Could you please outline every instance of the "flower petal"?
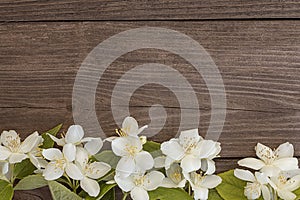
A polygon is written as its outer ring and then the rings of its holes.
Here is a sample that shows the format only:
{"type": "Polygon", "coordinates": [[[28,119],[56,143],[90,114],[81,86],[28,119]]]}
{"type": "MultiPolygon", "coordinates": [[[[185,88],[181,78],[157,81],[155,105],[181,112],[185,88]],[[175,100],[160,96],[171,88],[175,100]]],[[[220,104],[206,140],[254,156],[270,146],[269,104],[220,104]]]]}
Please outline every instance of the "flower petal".
{"type": "Polygon", "coordinates": [[[9,163],[13,164],[14,163],[20,163],[20,162],[28,157],[26,154],[20,153],[12,153],[9,158],[9,163]]]}
{"type": "Polygon", "coordinates": [[[136,153],[142,150],[142,144],[139,138],[132,137],[130,136],[126,136],[128,137],[124,137],[116,138],[116,139],[112,141],[112,151],[118,156],[126,156],[132,153],[134,152],[129,152],[129,150],[134,150],[136,153]]]}
{"type": "Polygon", "coordinates": [[[257,180],[260,184],[268,184],[270,181],[266,174],[258,172],[255,172],[255,176],[257,180]]]}
{"type": "Polygon", "coordinates": [[[97,182],[97,181],[90,179],[86,177],[85,177],[80,181],[80,185],[83,190],[87,192],[89,196],[95,197],[98,196],[98,195],[100,191],[100,187],[98,183],[97,182]]]}
{"type": "Polygon", "coordinates": [[[20,138],[16,131],[12,130],[8,130],[10,131],[3,131],[1,135],[1,139],[0,137],[1,142],[4,146],[8,147],[13,140],[18,146],[21,143],[20,138]]]}
{"type": "Polygon", "coordinates": [[[149,200],[149,196],[147,192],[147,191],[140,187],[135,187],[131,190],[130,194],[132,199],[135,200],[149,200]]]}
{"type": "Polygon", "coordinates": [[[275,154],[279,157],[277,158],[292,157],[293,157],[294,153],[294,149],[293,145],[288,142],[282,144],[275,150],[275,154]]]}
{"type": "Polygon", "coordinates": [[[239,169],[235,169],[234,172],[234,176],[242,180],[250,182],[255,182],[256,180],[255,176],[248,170],[239,169]]]}
{"type": "Polygon", "coordinates": [[[83,142],[88,141],[84,146],[84,148],[88,151],[90,155],[94,155],[99,152],[103,145],[103,142],[101,138],[93,138],[87,137],[89,138],[85,138],[81,141],[83,142]]]}
{"type": "Polygon", "coordinates": [[[271,200],[271,198],[269,189],[266,185],[262,185],[261,187],[262,195],[264,200],[271,200]]]}
{"type": "Polygon", "coordinates": [[[56,166],[56,162],[50,162],[46,167],[44,171],[43,170],[43,175],[46,180],[55,180],[59,178],[63,175],[64,171],[64,169],[56,166]]]}
{"type": "Polygon", "coordinates": [[[170,178],[164,178],[160,186],[162,187],[169,188],[176,188],[179,186],[177,184],[173,182],[170,178]]]}
{"type": "Polygon", "coordinates": [[[195,144],[198,143],[200,139],[201,139],[203,138],[199,135],[198,130],[199,129],[190,129],[192,130],[181,131],[179,138],[179,142],[182,146],[187,147],[191,145],[191,144],[195,144]]]}
{"type": "Polygon", "coordinates": [[[1,146],[0,147],[0,160],[6,160],[12,153],[7,147],[1,146]]]}
{"type": "Polygon", "coordinates": [[[203,172],[204,170],[206,175],[210,175],[214,173],[216,169],[215,164],[216,163],[212,160],[206,159],[202,159],[201,162],[201,170],[202,168],[203,172]]]}
{"type": "Polygon", "coordinates": [[[144,182],[144,188],[148,191],[154,190],[160,186],[162,182],[165,177],[161,172],[155,171],[151,171],[151,172],[145,175],[145,179],[146,178],[144,182]]]}
{"type": "Polygon", "coordinates": [[[154,160],[154,167],[157,168],[161,168],[165,167],[165,163],[166,157],[164,156],[158,156],[160,157],[156,157],[154,160]]]}
{"type": "Polygon", "coordinates": [[[281,158],[279,159],[274,161],[273,164],[275,166],[279,168],[284,171],[293,170],[298,169],[298,159],[296,158],[281,158]]]}
{"type": "Polygon", "coordinates": [[[71,178],[75,180],[82,180],[84,176],[83,175],[81,171],[78,167],[78,166],[73,163],[67,163],[65,170],[67,175],[71,178]]]}
{"type": "Polygon", "coordinates": [[[170,178],[171,181],[177,184],[179,184],[184,178],[182,173],[182,169],[178,163],[173,163],[170,167],[170,168],[166,170],[166,174],[168,178],[170,178]]]}
{"type": "Polygon", "coordinates": [[[73,125],[71,126],[70,126],[66,134],[65,138],[65,142],[68,143],[72,143],[74,144],[80,142],[84,135],[84,133],[83,128],[79,125],[73,125]]]}
{"type": "Polygon", "coordinates": [[[63,153],[65,158],[70,162],[74,161],[76,157],[76,147],[75,145],[71,143],[68,143],[64,145],[63,148],[63,153]]]}
{"type": "Polygon", "coordinates": [[[137,169],[141,171],[145,171],[151,169],[154,165],[154,160],[152,156],[149,152],[144,151],[140,151],[142,152],[137,153],[135,157],[135,161],[136,163],[137,169]]]}
{"type": "Polygon", "coordinates": [[[43,149],[42,154],[47,160],[57,160],[63,158],[63,154],[62,153],[59,149],[54,148],[51,148],[47,149],[43,149]]]}
{"type": "Polygon", "coordinates": [[[178,142],[178,140],[174,139],[169,140],[171,141],[163,142],[161,145],[161,151],[166,155],[174,160],[176,160],[178,161],[182,159],[185,153],[182,147],[178,142]]]}
{"type": "Polygon", "coordinates": [[[109,164],[102,162],[94,162],[88,165],[88,169],[85,171],[86,175],[87,176],[93,179],[98,179],[102,177],[106,174],[111,170],[111,166],[109,164]]]}
{"type": "Polygon", "coordinates": [[[131,176],[123,178],[119,176],[115,175],[114,179],[118,185],[124,192],[128,192],[132,190],[135,186],[135,184],[133,182],[133,178],[131,176]]]}
{"type": "Polygon", "coordinates": [[[286,190],[277,190],[278,196],[283,199],[286,200],[292,200],[296,199],[296,195],[290,191],[286,190]]]}
{"type": "Polygon", "coordinates": [[[195,157],[192,155],[188,155],[186,156],[182,159],[180,167],[181,166],[183,170],[183,171],[188,172],[196,171],[200,169],[201,165],[201,160],[199,158],[195,157]]]}
{"type": "Polygon", "coordinates": [[[8,173],[9,169],[9,163],[6,161],[0,161],[0,167],[1,175],[4,175],[8,173]]]}
{"type": "Polygon", "coordinates": [[[77,164],[81,166],[81,168],[85,168],[85,167],[88,162],[89,156],[87,151],[85,151],[87,150],[81,147],[76,147],[76,157],[75,159],[77,164]]]}
{"type": "Polygon", "coordinates": [[[288,180],[287,181],[285,184],[284,189],[286,189],[290,191],[293,191],[300,187],[300,175],[296,175],[298,176],[293,177],[288,180]]]}
{"type": "Polygon", "coordinates": [[[199,200],[206,200],[208,199],[208,195],[209,191],[207,188],[196,187],[198,188],[193,188],[194,194],[194,199],[199,200]]]}
{"type": "Polygon", "coordinates": [[[66,144],[65,139],[66,138],[60,138],[60,139],[48,133],[47,134],[55,143],[56,141],[56,144],[60,146],[64,146],[66,144]]]}
{"type": "Polygon", "coordinates": [[[126,177],[128,176],[136,170],[136,166],[134,160],[130,157],[122,157],[119,161],[116,167],[116,169],[120,174],[121,177],[126,177]]]}
{"type": "Polygon", "coordinates": [[[122,125],[122,130],[128,135],[133,136],[137,136],[138,134],[138,124],[136,120],[132,117],[126,117],[123,122],[122,125]]]}
{"type": "Polygon", "coordinates": [[[268,162],[270,157],[274,157],[274,153],[271,148],[268,147],[260,143],[258,143],[255,148],[256,152],[256,154],[259,158],[265,162],[268,162]]]}
{"type": "Polygon", "coordinates": [[[265,163],[262,161],[258,159],[254,158],[245,158],[243,159],[238,161],[238,165],[245,167],[252,168],[250,169],[258,170],[262,168],[264,165],[265,167],[265,163]]]}
{"type": "Polygon", "coordinates": [[[204,176],[204,180],[202,181],[202,185],[209,189],[215,188],[217,186],[222,182],[222,180],[219,176],[215,175],[207,175],[209,176],[204,176]]]}
{"type": "Polygon", "coordinates": [[[221,143],[210,140],[203,140],[199,142],[196,148],[195,153],[201,158],[208,158],[212,159],[217,156],[220,153],[221,149],[220,144],[221,143]]]}
{"type": "Polygon", "coordinates": [[[267,166],[262,167],[260,171],[269,177],[277,176],[280,172],[281,171],[280,168],[279,168],[275,166],[265,165],[267,166]]]}
{"type": "Polygon", "coordinates": [[[22,152],[27,153],[31,151],[35,148],[37,148],[40,142],[42,137],[40,136],[39,136],[38,132],[35,132],[30,135],[22,142],[20,147],[22,152]]]}
{"type": "Polygon", "coordinates": [[[148,125],[146,125],[138,129],[137,135],[138,135],[142,132],[147,128],[148,128],[148,125]]]}
{"type": "Polygon", "coordinates": [[[248,182],[246,186],[244,191],[244,195],[249,199],[258,199],[261,195],[261,189],[259,184],[254,183],[250,183],[248,182]]]}

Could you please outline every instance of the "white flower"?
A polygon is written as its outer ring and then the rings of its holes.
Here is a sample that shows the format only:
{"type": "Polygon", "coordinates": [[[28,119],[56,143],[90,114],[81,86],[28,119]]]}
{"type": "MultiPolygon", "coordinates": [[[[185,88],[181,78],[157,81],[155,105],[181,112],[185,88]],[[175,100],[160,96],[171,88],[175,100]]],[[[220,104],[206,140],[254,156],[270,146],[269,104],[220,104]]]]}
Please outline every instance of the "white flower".
{"type": "Polygon", "coordinates": [[[157,189],[162,182],[164,177],[164,175],[160,172],[156,171],[152,171],[146,175],[142,174],[138,175],[137,174],[133,174],[125,178],[122,178],[116,175],[115,180],[118,185],[123,191],[128,192],[130,191],[131,198],[134,200],[149,200],[149,196],[147,192],[147,191],[151,191],[157,189]]]}
{"type": "Polygon", "coordinates": [[[81,188],[89,194],[89,196],[95,197],[99,194],[100,190],[100,187],[97,181],[93,179],[98,179],[102,177],[110,171],[111,169],[110,165],[107,164],[103,162],[94,162],[90,163],[89,160],[89,156],[87,151],[83,148],[79,147],[78,149],[77,147],[76,159],[76,163],[81,171],[83,175],[83,179],[80,179],[80,184],[81,188]]]}
{"type": "MultiPolygon", "coordinates": [[[[116,129],[116,132],[120,137],[124,137],[129,136],[138,138],[139,136],[138,136],[142,131],[148,127],[147,125],[144,126],[140,128],[138,126],[138,122],[134,118],[129,116],[124,119],[122,123],[122,128],[118,129],[116,129]]],[[[113,137],[106,138],[105,141],[109,141],[110,142],[117,138],[119,138],[115,136],[111,136],[113,137]]],[[[146,142],[146,136],[140,136],[140,139],[141,139],[143,144],[146,142]]]]}
{"type": "Polygon", "coordinates": [[[43,172],[43,176],[44,176],[46,180],[55,180],[59,178],[66,172],[67,175],[71,178],[75,180],[79,180],[83,179],[83,175],[77,165],[71,162],[74,161],[76,156],[76,147],[71,144],[65,144],[63,148],[63,154],[59,149],[53,148],[45,149],[41,152],[45,158],[50,161],[43,172]]]}
{"type": "Polygon", "coordinates": [[[256,171],[254,176],[250,171],[246,170],[239,169],[235,169],[234,171],[234,175],[238,178],[242,180],[247,181],[247,184],[244,191],[244,195],[249,199],[257,199],[262,195],[264,199],[265,200],[271,200],[270,191],[267,186],[267,185],[269,182],[269,181],[268,177],[264,174],[256,171]]]}
{"type": "Polygon", "coordinates": [[[277,176],[280,172],[281,171],[286,171],[291,170],[298,169],[298,162],[297,158],[293,158],[294,150],[293,145],[287,142],[287,143],[282,144],[274,151],[268,147],[262,144],[258,143],[256,147],[256,155],[261,159],[251,158],[246,158],[239,161],[238,164],[241,166],[247,167],[255,170],[259,170],[265,174],[270,177],[273,176],[277,176]]]}
{"type": "Polygon", "coordinates": [[[139,129],[137,121],[132,117],[126,117],[123,122],[122,124],[122,128],[118,131],[122,132],[122,135],[120,136],[127,136],[138,137],[138,136],[142,131],[148,127],[147,125],[144,126],[140,128],[139,129]]]}
{"type": "Polygon", "coordinates": [[[43,140],[41,136],[39,136],[38,132],[35,132],[30,135],[22,142],[19,136],[14,130],[9,130],[11,131],[3,131],[1,135],[1,142],[4,146],[0,146],[0,160],[4,160],[8,159],[8,162],[13,164],[14,163],[18,163],[27,158],[29,158],[27,154],[34,150],[40,145],[43,140]]]}
{"type": "Polygon", "coordinates": [[[163,179],[163,181],[161,185],[162,187],[171,188],[182,188],[185,186],[186,180],[183,175],[182,172],[182,170],[178,163],[173,163],[170,167],[169,169],[166,169],[166,173],[167,177],[163,179]]]}
{"type": "Polygon", "coordinates": [[[214,163],[211,159],[218,155],[221,150],[220,143],[209,140],[204,140],[198,133],[198,129],[191,129],[193,130],[182,131],[178,139],[172,139],[169,141],[162,143],[161,148],[162,152],[167,156],[165,165],[167,169],[173,161],[181,162],[181,166],[183,171],[187,172],[198,171],[201,167],[201,162],[205,163],[206,172],[207,170],[211,175],[215,171],[215,167],[214,163]]]}
{"type": "Polygon", "coordinates": [[[271,179],[270,184],[274,189],[277,193],[279,197],[285,200],[292,200],[296,199],[296,195],[292,192],[300,187],[300,178],[299,171],[295,170],[298,172],[296,172],[297,176],[293,171],[281,172],[280,172],[278,176],[269,178],[271,179]]]}
{"type": "Polygon", "coordinates": [[[74,146],[81,145],[81,143],[85,143],[84,148],[88,151],[90,155],[94,155],[102,148],[103,144],[103,142],[101,138],[96,138],[90,137],[82,138],[84,137],[84,133],[83,128],[79,125],[74,125],[70,126],[65,136],[59,139],[54,136],[50,134],[48,134],[54,142],[55,141],[59,146],[63,146],[66,144],[71,144],[74,146]]]}
{"type": "Polygon", "coordinates": [[[208,199],[209,188],[210,189],[214,188],[222,182],[222,180],[219,176],[215,175],[204,175],[193,172],[189,173],[183,172],[185,177],[189,182],[194,192],[194,199],[197,200],[204,200],[208,199]]]}
{"type": "Polygon", "coordinates": [[[135,137],[127,136],[125,137],[121,137],[117,138],[112,141],[112,150],[117,156],[121,156],[121,158],[118,163],[116,167],[116,171],[119,175],[124,177],[128,176],[132,173],[137,172],[143,172],[152,168],[154,164],[154,162],[153,158],[150,153],[142,150],[142,143],[140,139],[135,137]]]}

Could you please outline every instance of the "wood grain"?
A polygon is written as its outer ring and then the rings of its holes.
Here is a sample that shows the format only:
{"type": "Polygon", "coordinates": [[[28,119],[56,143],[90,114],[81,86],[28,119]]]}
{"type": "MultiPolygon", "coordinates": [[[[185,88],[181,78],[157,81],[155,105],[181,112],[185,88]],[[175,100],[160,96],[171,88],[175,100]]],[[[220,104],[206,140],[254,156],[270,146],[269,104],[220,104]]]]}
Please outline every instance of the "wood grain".
{"type": "MultiPolygon", "coordinates": [[[[222,135],[219,140],[222,144],[221,158],[216,161],[218,173],[237,167],[236,163],[241,157],[254,156],[254,146],[258,141],[275,148],[281,143],[288,141],[294,143],[296,156],[300,156],[300,140],[298,136],[300,129],[300,27],[299,14],[300,6],[298,1],[274,1],[270,2],[254,1],[249,2],[238,0],[227,2],[214,0],[210,1],[181,1],[177,0],[163,1],[71,1],[47,1],[15,0],[17,1],[0,1],[0,36],[0,130],[15,129],[24,137],[36,130],[43,132],[60,123],[64,123],[63,132],[73,123],[72,114],[72,91],[76,74],[81,64],[90,51],[102,41],[122,31],[144,26],[155,26],[173,29],[186,34],[200,43],[209,53],[221,72],[225,84],[227,103],[227,114],[222,135]]],[[[121,110],[129,106],[131,114],[142,124],[150,123],[148,111],[153,104],[161,104],[166,108],[167,120],[163,129],[151,139],[161,142],[175,136],[179,128],[181,110],[201,110],[199,132],[204,136],[210,123],[211,109],[210,95],[203,79],[190,64],[180,57],[169,52],[155,49],[142,49],[124,54],[109,66],[100,81],[97,89],[95,109],[101,126],[107,135],[113,135],[117,125],[111,111],[112,89],[125,72],[138,65],[146,63],[163,63],[179,71],[194,88],[200,107],[181,107],[175,95],[167,88],[157,84],[147,84],[134,92],[129,105],[121,101],[116,107],[121,110]]],[[[38,190],[17,192],[14,199],[51,199],[48,188],[38,190]]],[[[134,79],[148,72],[142,71],[125,84],[129,87],[135,83],[134,79]]],[[[190,122],[181,128],[194,128],[190,122]]],[[[160,76],[168,76],[159,71],[160,76]]],[[[153,132],[160,127],[152,127],[153,132]]],[[[183,91],[187,88],[179,87],[183,91]]],[[[190,115],[191,122],[194,116],[190,115]]]]}
{"type": "Polygon", "coordinates": [[[251,1],[237,0],[230,1],[210,0],[199,1],[191,0],[156,0],[152,1],[146,0],[129,0],[125,1],[107,0],[72,0],[74,1],[61,0],[58,2],[54,0],[43,1],[29,0],[2,0],[0,3],[0,21],[39,21],[52,20],[56,21],[63,20],[63,21],[70,20],[186,20],[219,19],[243,19],[282,18],[300,18],[300,3],[296,0],[288,0],[282,1],[278,0],[266,1],[255,0],[251,1]]]}
{"type": "MultiPolygon", "coordinates": [[[[300,44],[298,39],[300,30],[299,21],[290,21],[271,21],[189,22],[150,22],[106,23],[102,22],[72,23],[31,23],[21,24],[17,23],[0,26],[0,60],[1,64],[0,73],[0,102],[1,112],[0,123],[3,129],[15,128],[25,136],[36,129],[46,130],[61,122],[65,122],[65,128],[72,123],[72,91],[75,77],[81,63],[90,51],[99,43],[105,39],[121,31],[142,26],[157,26],[171,28],[185,33],[201,43],[210,54],[219,68],[224,81],[227,98],[227,115],[223,133],[220,140],[223,144],[223,157],[240,157],[253,155],[253,147],[259,141],[275,147],[286,140],[292,141],[297,147],[300,141],[297,135],[300,129],[299,117],[300,113],[300,70],[299,66],[300,44]]],[[[170,53],[152,49],[144,49],[125,54],[114,62],[104,74],[98,86],[96,98],[96,108],[101,125],[108,134],[112,133],[116,125],[110,109],[111,94],[115,84],[125,72],[137,65],[150,62],[161,63],[171,66],[185,76],[195,90],[200,106],[201,115],[200,122],[200,131],[204,136],[209,124],[210,114],[210,96],[202,78],[184,59],[170,53]]],[[[150,106],[158,103],[165,106],[168,113],[168,118],[166,126],[161,133],[153,138],[158,141],[163,141],[177,134],[180,115],[180,106],[171,90],[155,84],[149,84],[138,89],[133,95],[129,106],[132,114],[143,124],[149,123],[148,111],[150,106]]],[[[300,157],[300,149],[296,148],[296,155],[300,157]]],[[[134,83],[134,76],[132,81],[127,82],[128,86],[134,83]]],[[[186,124],[186,128],[193,128],[190,124],[186,124]]],[[[121,103],[120,108],[128,106],[121,103]]],[[[199,109],[194,107],[181,109],[199,109]]],[[[144,72],[136,75],[141,76],[144,72]]]]}

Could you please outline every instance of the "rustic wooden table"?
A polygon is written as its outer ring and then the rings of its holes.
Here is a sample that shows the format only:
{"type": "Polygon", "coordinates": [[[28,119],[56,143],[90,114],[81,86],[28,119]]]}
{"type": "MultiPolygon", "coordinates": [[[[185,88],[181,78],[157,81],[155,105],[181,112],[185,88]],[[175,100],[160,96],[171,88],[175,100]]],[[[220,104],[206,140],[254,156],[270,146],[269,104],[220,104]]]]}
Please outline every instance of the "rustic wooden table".
{"type": "MultiPolygon", "coordinates": [[[[73,123],[72,112],[72,92],[75,76],[81,64],[90,51],[102,41],[122,31],[145,26],[152,26],[168,28],[182,32],[200,43],[211,56],[221,72],[227,94],[227,114],[223,132],[219,140],[222,144],[221,158],[217,160],[218,173],[233,168],[239,158],[254,155],[253,147],[259,141],[275,148],[278,144],[288,141],[294,143],[296,156],[300,156],[300,83],[300,2],[296,0],[274,1],[264,1],[256,0],[250,1],[236,0],[230,1],[208,0],[201,1],[191,0],[162,0],[158,1],[140,0],[121,1],[105,0],[42,1],[30,0],[1,0],[0,5],[0,130],[15,129],[24,137],[35,130],[42,132],[51,128],[60,123],[64,123],[64,130],[73,123]]],[[[96,99],[96,109],[101,126],[108,135],[112,135],[116,125],[110,108],[112,89],[123,73],[137,65],[150,62],[161,63],[171,66],[185,76],[196,92],[199,101],[201,114],[199,130],[204,136],[209,125],[211,105],[209,93],[203,80],[185,60],[176,55],[162,50],[142,49],[125,54],[116,60],[106,71],[98,85],[96,99]]],[[[180,119],[180,106],[173,93],[166,88],[155,84],[150,84],[142,87],[133,94],[130,104],[130,112],[142,124],[149,123],[148,111],[150,106],[158,103],[165,106],[168,116],[167,121],[162,131],[151,139],[158,141],[163,141],[172,138],[177,132],[180,119]]],[[[51,199],[48,189],[44,188],[40,190],[16,193],[15,199],[51,199]]]]}

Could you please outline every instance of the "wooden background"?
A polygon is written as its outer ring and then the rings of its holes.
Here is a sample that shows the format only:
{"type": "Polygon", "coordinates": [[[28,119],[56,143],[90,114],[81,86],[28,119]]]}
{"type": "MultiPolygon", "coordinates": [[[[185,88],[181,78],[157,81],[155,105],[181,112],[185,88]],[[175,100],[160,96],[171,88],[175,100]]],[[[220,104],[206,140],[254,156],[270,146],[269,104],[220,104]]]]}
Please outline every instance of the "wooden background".
{"type": "MultiPolygon", "coordinates": [[[[287,140],[294,144],[296,157],[300,157],[300,20],[300,2],[296,0],[254,1],[236,0],[229,1],[211,0],[196,1],[192,0],[167,0],[155,1],[143,0],[119,1],[105,0],[101,1],[91,0],[56,1],[52,0],[1,0],[0,5],[0,130],[15,129],[24,137],[36,130],[42,132],[51,128],[60,123],[64,123],[64,130],[73,123],[72,114],[72,92],[75,76],[81,64],[89,52],[102,41],[122,31],[137,27],[150,26],[164,27],[179,31],[191,37],[200,43],[211,56],[221,72],[225,86],[227,98],[227,114],[224,129],[219,141],[223,143],[221,157],[217,162],[218,172],[234,168],[238,159],[247,156],[254,156],[254,147],[257,142],[262,142],[274,148],[287,140]]],[[[119,58],[111,65],[102,78],[97,88],[96,107],[100,123],[107,135],[112,135],[116,126],[110,108],[110,99],[114,85],[127,70],[140,64],[153,62],[166,64],[181,72],[195,89],[200,104],[201,118],[199,130],[204,136],[209,124],[210,114],[210,98],[203,80],[185,60],[168,52],[151,49],[144,49],[128,53],[119,58]]],[[[162,132],[152,138],[156,141],[168,140],[177,133],[180,116],[179,104],[172,92],[160,85],[150,84],[138,89],[131,98],[130,107],[131,114],[142,124],[149,123],[148,109],[153,104],[159,103],[165,106],[168,114],[167,122],[162,132]]],[[[50,199],[48,190],[45,188],[40,190],[15,193],[15,199],[50,199]]],[[[123,105],[119,105],[121,110],[123,105]]]]}

